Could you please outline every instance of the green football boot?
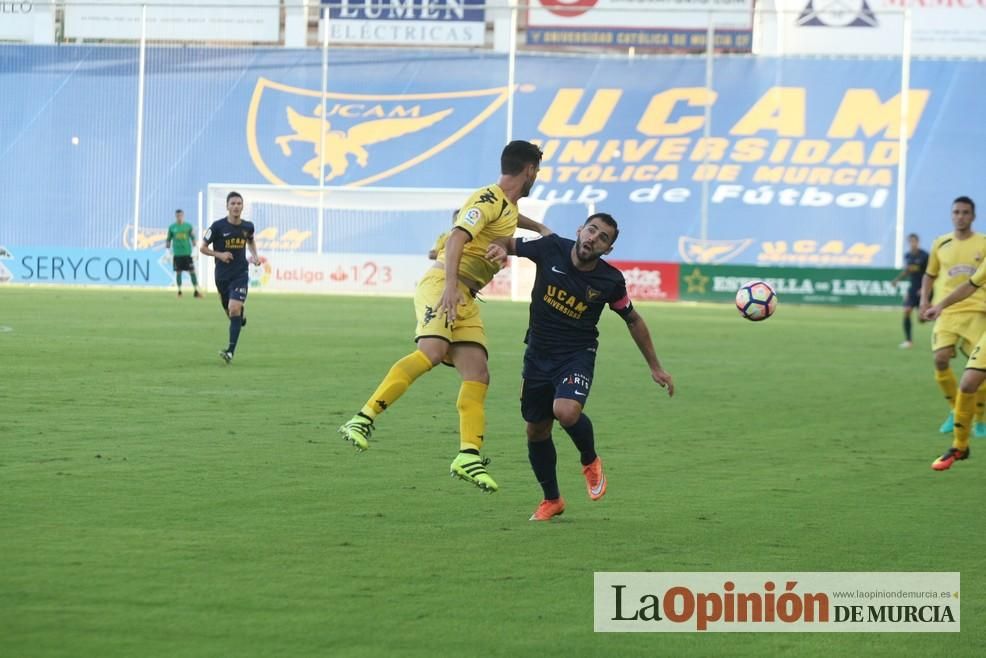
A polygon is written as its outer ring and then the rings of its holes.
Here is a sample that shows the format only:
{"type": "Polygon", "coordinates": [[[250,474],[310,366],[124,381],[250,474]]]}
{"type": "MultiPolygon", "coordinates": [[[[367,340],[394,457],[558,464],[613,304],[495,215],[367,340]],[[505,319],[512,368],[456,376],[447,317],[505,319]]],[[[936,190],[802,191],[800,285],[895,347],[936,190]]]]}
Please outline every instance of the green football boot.
{"type": "Polygon", "coordinates": [[[372,420],[362,414],[358,414],[337,429],[344,439],[355,445],[357,452],[363,452],[369,448],[369,439],[374,428],[372,420]]]}
{"type": "Polygon", "coordinates": [[[498,486],[485,469],[491,460],[473,454],[460,452],[453,461],[450,467],[450,476],[459,478],[475,485],[488,494],[498,491],[498,486]]]}

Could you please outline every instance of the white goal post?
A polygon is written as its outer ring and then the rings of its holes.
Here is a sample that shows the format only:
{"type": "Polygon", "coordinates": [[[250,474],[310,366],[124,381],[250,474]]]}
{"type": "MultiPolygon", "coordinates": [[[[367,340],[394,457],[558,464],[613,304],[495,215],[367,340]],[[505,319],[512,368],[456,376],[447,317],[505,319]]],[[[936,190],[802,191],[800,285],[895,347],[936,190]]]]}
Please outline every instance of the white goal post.
{"type": "MultiPolygon", "coordinates": [[[[439,234],[451,229],[453,215],[475,190],[463,188],[328,187],[217,183],[209,184],[200,206],[199,235],[214,221],[226,215],[226,196],[234,190],[244,197],[244,219],[255,223],[257,248],[267,261],[260,266],[251,266],[251,289],[292,292],[411,295],[421,275],[431,264],[426,255],[439,234]]],[[[483,291],[484,296],[521,300],[528,299],[534,276],[534,266],[525,259],[512,258],[510,266],[501,271],[483,291]]],[[[519,204],[520,211],[529,218],[543,223],[553,202],[523,198],[519,204]]],[[[208,286],[212,276],[212,259],[203,258],[200,269],[208,286]]],[[[594,209],[583,206],[587,217],[594,209]]]]}

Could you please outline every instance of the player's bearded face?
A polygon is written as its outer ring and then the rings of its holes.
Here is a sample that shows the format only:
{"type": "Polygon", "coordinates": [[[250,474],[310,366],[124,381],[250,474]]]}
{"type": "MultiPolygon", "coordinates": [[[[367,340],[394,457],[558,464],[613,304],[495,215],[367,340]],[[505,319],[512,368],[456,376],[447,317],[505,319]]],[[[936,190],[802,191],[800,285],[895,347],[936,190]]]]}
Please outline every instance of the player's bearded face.
{"type": "Polygon", "coordinates": [[[585,225],[578,229],[576,243],[576,257],[583,262],[590,262],[596,260],[611,250],[611,239],[608,233],[597,226],[595,221],[585,225]]]}
{"type": "Polygon", "coordinates": [[[537,165],[531,165],[527,171],[527,178],[522,189],[522,196],[528,196],[536,180],[538,174],[539,168],[537,165]]]}

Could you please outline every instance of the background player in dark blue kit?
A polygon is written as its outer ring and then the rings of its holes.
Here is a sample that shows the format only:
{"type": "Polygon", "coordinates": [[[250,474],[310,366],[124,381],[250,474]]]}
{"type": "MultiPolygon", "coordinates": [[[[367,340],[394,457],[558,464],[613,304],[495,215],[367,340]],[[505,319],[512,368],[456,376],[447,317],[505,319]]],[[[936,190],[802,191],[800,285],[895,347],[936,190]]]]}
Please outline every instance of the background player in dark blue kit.
{"type": "Polygon", "coordinates": [[[254,240],[254,223],[242,219],[243,199],[238,192],[229,192],[226,202],[228,216],[215,221],[205,232],[200,250],[204,255],[215,257],[215,281],[222,305],[229,319],[229,344],[219,354],[227,364],[233,359],[241,327],[245,325],[244,306],[248,292],[250,263],[261,264],[254,240]],[[251,255],[248,260],[246,253],[248,247],[251,255]]]}
{"type": "Polygon", "coordinates": [[[912,334],[912,322],[911,315],[913,310],[919,307],[922,279],[928,264],[929,254],[920,248],[918,234],[912,233],[908,236],[909,250],[904,256],[904,268],[894,280],[895,283],[905,279],[909,280],[910,285],[903,302],[903,327],[906,340],[900,344],[899,348],[906,349],[913,347],[912,334]]]}
{"type": "Polygon", "coordinates": [[[664,370],[656,356],[647,326],[629,299],[623,274],[600,258],[611,251],[618,234],[617,222],[607,213],[596,213],[578,229],[576,242],[554,235],[528,240],[498,239],[487,252],[491,260],[503,260],[509,252],[536,262],[537,270],[532,296],[524,362],[521,407],[526,424],[530,464],[544,492],[544,498],[530,520],[545,521],[564,512],[565,504],[560,494],[556,474],[556,453],[551,434],[553,423],[556,418],[579,450],[589,496],[593,501],[601,498],[607,489],[601,459],[596,455],[592,422],[582,411],[590,392],[598,343],[598,322],[606,304],[626,321],[630,333],[649,366],[653,380],[673,394],[672,376],[664,370]]]}

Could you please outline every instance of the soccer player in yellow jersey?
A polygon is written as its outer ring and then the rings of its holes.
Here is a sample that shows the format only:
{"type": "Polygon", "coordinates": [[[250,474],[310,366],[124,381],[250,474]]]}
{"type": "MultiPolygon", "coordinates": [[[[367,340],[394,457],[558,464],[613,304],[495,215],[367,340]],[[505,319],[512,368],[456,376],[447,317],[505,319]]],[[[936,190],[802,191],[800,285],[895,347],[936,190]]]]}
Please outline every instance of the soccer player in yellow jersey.
{"type": "MultiPolygon", "coordinates": [[[[951,211],[954,231],[936,238],[931,247],[928,264],[922,282],[920,302],[921,315],[926,319],[937,318],[932,333],[932,347],[934,355],[935,378],[942,390],[949,407],[949,416],[939,429],[943,433],[953,432],[956,407],[957,382],[949,362],[956,354],[956,348],[962,346],[966,350],[977,344],[986,327],[986,291],[975,291],[948,306],[944,313],[940,307],[937,315],[929,315],[929,299],[933,284],[935,300],[943,300],[965,283],[986,259],[986,235],[974,232],[971,227],[975,217],[975,204],[969,197],[961,196],[953,201],[951,211]]],[[[980,409],[983,401],[979,399],[980,409]]]]}
{"type": "Polygon", "coordinates": [[[475,298],[476,293],[493,278],[501,266],[487,258],[487,250],[493,239],[512,237],[518,227],[545,232],[540,224],[519,216],[517,201],[530,192],[539,171],[542,154],[537,145],[518,140],[509,143],[501,153],[501,177],[497,183],[477,190],[460,209],[453,228],[437,256],[436,264],[419,280],[414,299],[417,322],[415,337],[417,349],[396,362],[359,412],[339,428],[339,432],[360,451],[367,450],[375,418],[397,401],[416,379],[441,362],[454,364],[462,380],[457,400],[460,423],[460,451],[450,466],[450,473],[489,493],[499,488],[486,469],[488,460],[480,456],[485,430],[484,406],[489,377],[485,330],[475,298]]]}
{"type": "MultiPolygon", "coordinates": [[[[933,470],[948,470],[955,461],[968,459],[970,453],[969,444],[970,428],[976,409],[978,392],[986,380],[986,332],[984,332],[971,352],[961,379],[955,401],[953,439],[952,447],[932,464],[933,470]]],[[[946,309],[951,309],[979,296],[986,281],[986,261],[984,261],[970,278],[960,284],[943,299],[926,310],[924,314],[925,319],[945,318],[946,309]]]]}

